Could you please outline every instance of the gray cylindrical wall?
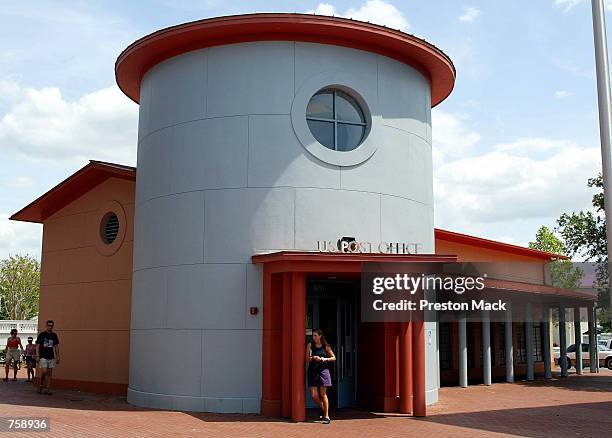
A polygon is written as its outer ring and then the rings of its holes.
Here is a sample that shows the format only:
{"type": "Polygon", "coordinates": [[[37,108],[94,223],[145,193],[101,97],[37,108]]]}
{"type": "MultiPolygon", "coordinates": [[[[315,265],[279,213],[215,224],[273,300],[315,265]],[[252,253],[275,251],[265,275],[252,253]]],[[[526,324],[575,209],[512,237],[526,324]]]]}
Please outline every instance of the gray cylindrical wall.
{"type": "MultiPolygon", "coordinates": [[[[135,405],[197,411],[228,412],[258,412],[261,393],[261,313],[252,317],[247,310],[252,306],[262,307],[262,271],[249,260],[257,252],[283,250],[315,250],[317,240],[334,240],[349,235],[361,241],[420,242],[420,252],[434,252],[430,109],[430,83],[421,73],[403,63],[372,53],[330,45],[290,42],[253,42],[202,49],[171,58],[151,69],[143,79],[141,89],[136,206],[130,373],[128,400],[135,405]],[[305,87],[333,72],[334,84],[359,84],[355,91],[364,98],[372,117],[373,155],[362,163],[346,167],[322,161],[306,150],[292,122],[292,110],[301,105],[305,87]]],[[[435,324],[429,324],[427,351],[427,398],[430,403],[437,399],[438,373],[435,324]]]]}

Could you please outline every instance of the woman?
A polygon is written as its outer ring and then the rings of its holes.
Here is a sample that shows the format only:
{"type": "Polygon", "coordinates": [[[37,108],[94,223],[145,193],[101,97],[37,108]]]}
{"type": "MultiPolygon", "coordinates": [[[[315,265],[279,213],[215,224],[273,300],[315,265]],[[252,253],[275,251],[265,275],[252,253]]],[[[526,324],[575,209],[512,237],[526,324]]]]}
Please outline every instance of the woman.
{"type": "Polygon", "coordinates": [[[35,373],[34,371],[36,368],[36,361],[35,356],[36,350],[36,346],[33,342],[33,337],[28,337],[27,339],[28,343],[25,348],[25,357],[27,368],[27,378],[26,382],[33,382],[35,373]]]}
{"type": "Polygon", "coordinates": [[[13,381],[17,381],[17,373],[23,347],[20,339],[17,335],[18,332],[17,329],[12,329],[10,332],[10,336],[7,340],[6,347],[5,372],[5,376],[4,381],[9,381],[8,376],[11,362],[13,362],[14,374],[13,381]]]}
{"type": "Polygon", "coordinates": [[[321,329],[315,329],[312,335],[312,342],[309,342],[306,348],[306,359],[309,363],[308,374],[308,382],[311,399],[320,407],[320,417],[326,425],[331,422],[329,415],[329,404],[327,394],[327,388],[332,386],[329,363],[334,362],[336,358],[331,347],[327,342],[321,329]]]}

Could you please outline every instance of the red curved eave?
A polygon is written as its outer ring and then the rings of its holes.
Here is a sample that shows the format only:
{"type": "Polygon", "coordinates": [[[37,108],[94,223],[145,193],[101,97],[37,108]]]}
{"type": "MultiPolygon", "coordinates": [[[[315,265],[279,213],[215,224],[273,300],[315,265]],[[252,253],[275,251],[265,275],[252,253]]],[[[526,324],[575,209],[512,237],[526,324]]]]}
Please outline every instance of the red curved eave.
{"type": "Polygon", "coordinates": [[[456,72],[452,62],[448,56],[431,44],[414,36],[378,25],[342,18],[304,14],[250,14],[207,19],[183,24],[157,31],[133,43],[120,54],[115,65],[116,80],[121,90],[135,102],[139,103],[140,83],[145,73],[155,65],[169,58],[194,50],[221,45],[253,41],[296,41],[338,45],[377,53],[400,61],[420,71],[428,77],[431,85],[432,107],[445,99],[453,90],[456,72]]]}

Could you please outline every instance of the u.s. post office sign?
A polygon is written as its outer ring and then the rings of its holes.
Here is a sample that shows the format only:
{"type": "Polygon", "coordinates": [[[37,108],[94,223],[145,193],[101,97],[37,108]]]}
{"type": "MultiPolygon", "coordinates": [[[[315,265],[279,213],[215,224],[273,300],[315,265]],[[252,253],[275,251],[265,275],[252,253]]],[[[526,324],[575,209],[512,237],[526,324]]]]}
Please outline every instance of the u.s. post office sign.
{"type": "Polygon", "coordinates": [[[418,254],[421,244],[417,242],[379,242],[359,241],[351,237],[343,237],[336,241],[320,240],[317,241],[317,250],[321,252],[328,252],[332,253],[336,252],[349,253],[370,253],[393,254],[418,254]]]}

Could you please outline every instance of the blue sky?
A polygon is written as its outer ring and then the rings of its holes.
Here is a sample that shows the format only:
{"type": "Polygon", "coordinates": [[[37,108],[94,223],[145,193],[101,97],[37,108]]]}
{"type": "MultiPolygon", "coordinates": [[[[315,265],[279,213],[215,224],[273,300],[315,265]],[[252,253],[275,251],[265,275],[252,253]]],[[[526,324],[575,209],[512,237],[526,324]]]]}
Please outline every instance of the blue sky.
{"type": "Polygon", "coordinates": [[[589,208],[592,192],[586,188],[586,179],[600,171],[600,162],[590,2],[586,0],[492,1],[398,1],[368,0],[319,2],[315,1],[109,1],[101,2],[67,1],[39,1],[3,2],[0,11],[0,187],[0,258],[10,253],[40,254],[41,226],[9,222],[7,218],[93,158],[134,165],[136,148],[137,106],[119,92],[114,82],[114,60],[127,45],[144,35],[167,26],[213,16],[257,12],[314,12],[346,16],[394,27],[427,39],[447,53],[457,66],[456,88],[448,99],[433,110],[433,125],[436,226],[518,244],[527,244],[541,224],[552,226],[561,212],[589,208]]]}

